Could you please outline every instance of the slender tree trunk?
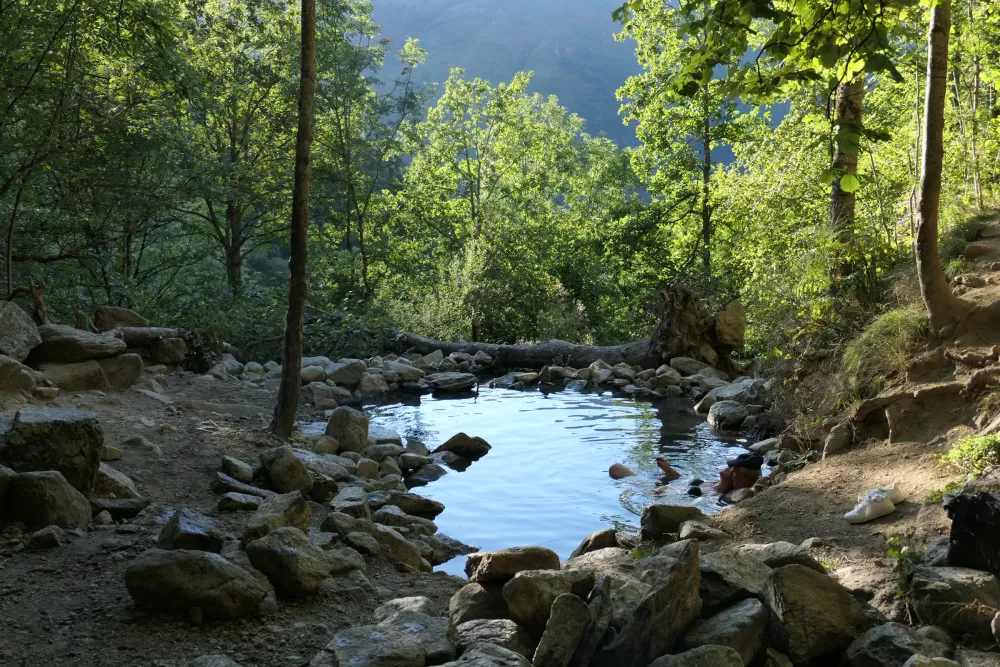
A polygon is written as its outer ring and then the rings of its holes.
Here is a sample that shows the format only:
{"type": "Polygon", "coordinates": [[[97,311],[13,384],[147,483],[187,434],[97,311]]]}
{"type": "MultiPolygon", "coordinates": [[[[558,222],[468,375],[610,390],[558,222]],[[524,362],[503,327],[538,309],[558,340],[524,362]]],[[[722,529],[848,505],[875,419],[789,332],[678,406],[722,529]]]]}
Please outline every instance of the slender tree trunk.
{"type": "Polygon", "coordinates": [[[241,241],[242,233],[242,208],[237,202],[228,201],[226,211],[226,219],[228,243],[225,247],[225,265],[228,282],[234,296],[239,296],[243,288],[242,265],[242,257],[243,245],[241,241]]]}
{"type": "Polygon", "coordinates": [[[307,290],[307,235],[309,208],[310,166],[313,129],[315,82],[316,76],[316,15],[315,0],[301,0],[301,68],[297,140],[292,212],[289,297],[282,361],[282,376],[271,430],[279,437],[286,439],[292,434],[300,401],[302,346],[305,301],[307,290]]]}
{"type": "Polygon", "coordinates": [[[711,250],[713,232],[710,203],[710,181],[712,165],[711,154],[711,144],[712,140],[711,127],[711,117],[709,89],[707,84],[704,89],[703,128],[702,198],[702,209],[701,213],[702,219],[703,267],[706,279],[711,279],[711,250]]]}
{"type": "Polygon", "coordinates": [[[973,173],[974,189],[978,210],[984,210],[984,203],[982,181],[982,173],[979,154],[979,124],[978,120],[980,103],[981,85],[981,66],[979,56],[974,56],[974,77],[971,106],[971,144],[973,160],[973,173]]]}
{"type": "Polygon", "coordinates": [[[13,294],[14,289],[13,268],[13,247],[15,232],[17,218],[24,188],[27,180],[25,176],[21,181],[16,192],[15,198],[7,231],[6,246],[6,279],[8,300],[13,294]]]}
{"type": "Polygon", "coordinates": [[[924,143],[921,164],[921,188],[918,203],[919,216],[916,242],[917,268],[922,294],[928,313],[932,330],[937,333],[956,324],[960,310],[958,301],[951,292],[941,264],[938,243],[938,228],[943,162],[943,140],[944,118],[948,84],[948,47],[951,18],[951,0],[940,0],[931,11],[930,26],[928,38],[928,55],[924,123],[924,143]]]}
{"type": "MultiPolygon", "coordinates": [[[[848,125],[856,127],[859,132],[863,122],[862,112],[865,89],[864,77],[860,76],[853,81],[840,83],[837,90],[835,112],[840,133],[835,146],[832,168],[845,174],[857,175],[858,166],[858,151],[846,148],[846,142],[843,135],[843,128],[848,125]]],[[[840,178],[835,178],[832,185],[830,214],[832,227],[836,234],[842,252],[850,254],[856,217],[856,197],[854,192],[846,192],[841,185],[840,178]]],[[[854,261],[842,256],[835,270],[833,289],[837,290],[838,284],[844,277],[853,274],[857,268],[854,261]]]]}

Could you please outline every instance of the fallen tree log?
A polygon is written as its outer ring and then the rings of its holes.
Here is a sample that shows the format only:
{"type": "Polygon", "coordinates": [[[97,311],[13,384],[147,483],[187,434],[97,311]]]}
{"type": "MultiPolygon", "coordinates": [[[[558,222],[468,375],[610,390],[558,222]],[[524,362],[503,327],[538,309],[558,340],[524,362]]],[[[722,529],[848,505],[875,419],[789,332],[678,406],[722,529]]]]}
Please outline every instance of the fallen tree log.
{"type": "Polygon", "coordinates": [[[107,333],[109,335],[124,341],[128,347],[132,348],[139,347],[147,347],[161,340],[173,338],[184,338],[186,332],[182,329],[159,327],[121,327],[107,333]]]}
{"type": "Polygon", "coordinates": [[[584,368],[598,359],[613,365],[620,363],[647,368],[655,368],[675,357],[689,357],[703,361],[730,374],[737,374],[731,359],[732,352],[743,350],[746,319],[741,303],[735,298],[713,316],[703,301],[682,286],[671,286],[664,289],[659,307],[659,321],[649,339],[613,346],[589,346],[554,340],[535,345],[514,345],[443,341],[394,330],[389,341],[395,351],[427,354],[440,349],[446,356],[459,351],[473,355],[481,351],[492,358],[496,367],[538,369],[550,365],[584,368]]]}

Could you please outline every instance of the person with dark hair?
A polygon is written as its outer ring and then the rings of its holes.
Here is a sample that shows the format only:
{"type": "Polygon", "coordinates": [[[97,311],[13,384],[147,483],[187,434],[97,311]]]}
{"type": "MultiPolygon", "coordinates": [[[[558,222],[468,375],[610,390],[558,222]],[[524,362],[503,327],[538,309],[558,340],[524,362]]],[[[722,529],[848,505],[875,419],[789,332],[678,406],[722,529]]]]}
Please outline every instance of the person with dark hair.
{"type": "Polygon", "coordinates": [[[763,459],[759,454],[745,453],[727,461],[727,468],[721,471],[717,490],[719,494],[723,495],[734,489],[752,488],[754,484],[761,476],[761,470],[763,463],[763,459]]]}

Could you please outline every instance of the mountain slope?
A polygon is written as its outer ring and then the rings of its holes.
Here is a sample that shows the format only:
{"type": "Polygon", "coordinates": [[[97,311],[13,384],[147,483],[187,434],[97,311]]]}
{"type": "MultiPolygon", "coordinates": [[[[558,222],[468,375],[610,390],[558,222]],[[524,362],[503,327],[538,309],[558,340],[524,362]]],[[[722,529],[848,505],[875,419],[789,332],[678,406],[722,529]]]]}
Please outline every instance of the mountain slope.
{"type": "Polygon", "coordinates": [[[635,144],[634,130],[621,124],[615,90],[637,69],[632,44],[616,42],[612,37],[618,26],[611,19],[612,10],[621,4],[619,0],[506,0],[502,3],[488,0],[374,0],[375,20],[383,26],[383,32],[399,47],[407,37],[417,37],[428,52],[427,62],[418,72],[422,81],[443,83],[452,67],[464,67],[468,77],[482,77],[494,82],[510,79],[516,71],[529,70],[536,72],[531,90],[558,96],[563,105],[587,120],[587,130],[593,134],[603,132],[621,144],[635,144]]]}

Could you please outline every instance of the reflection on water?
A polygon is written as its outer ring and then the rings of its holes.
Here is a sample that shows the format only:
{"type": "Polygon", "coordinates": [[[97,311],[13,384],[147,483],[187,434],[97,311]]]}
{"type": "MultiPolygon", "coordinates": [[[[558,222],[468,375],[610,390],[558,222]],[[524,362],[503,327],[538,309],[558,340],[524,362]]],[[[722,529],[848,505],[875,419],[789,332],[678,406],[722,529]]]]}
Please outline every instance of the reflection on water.
{"type": "MultiPolygon", "coordinates": [[[[565,560],[586,534],[615,525],[636,528],[641,507],[651,502],[699,505],[707,512],[716,509],[715,498],[687,496],[686,489],[691,478],[715,479],[728,458],[744,450],[737,440],[725,441],[711,433],[705,421],[690,410],[690,401],[675,399],[652,403],[570,391],[549,394],[483,388],[477,398],[441,399],[425,396],[406,403],[366,407],[374,425],[390,428],[408,438],[420,440],[432,449],[459,431],[485,438],[494,448],[465,472],[452,472],[417,492],[446,504],[446,510],[435,520],[443,533],[484,550],[531,544],[551,548],[565,560]],[[653,489],[663,484],[654,458],[664,455],[681,474],[662,496],[653,496],[653,489]],[[613,462],[623,462],[639,474],[635,477],[612,481],[606,471],[613,462]]],[[[459,557],[439,568],[460,575],[465,561],[459,557]]]]}

